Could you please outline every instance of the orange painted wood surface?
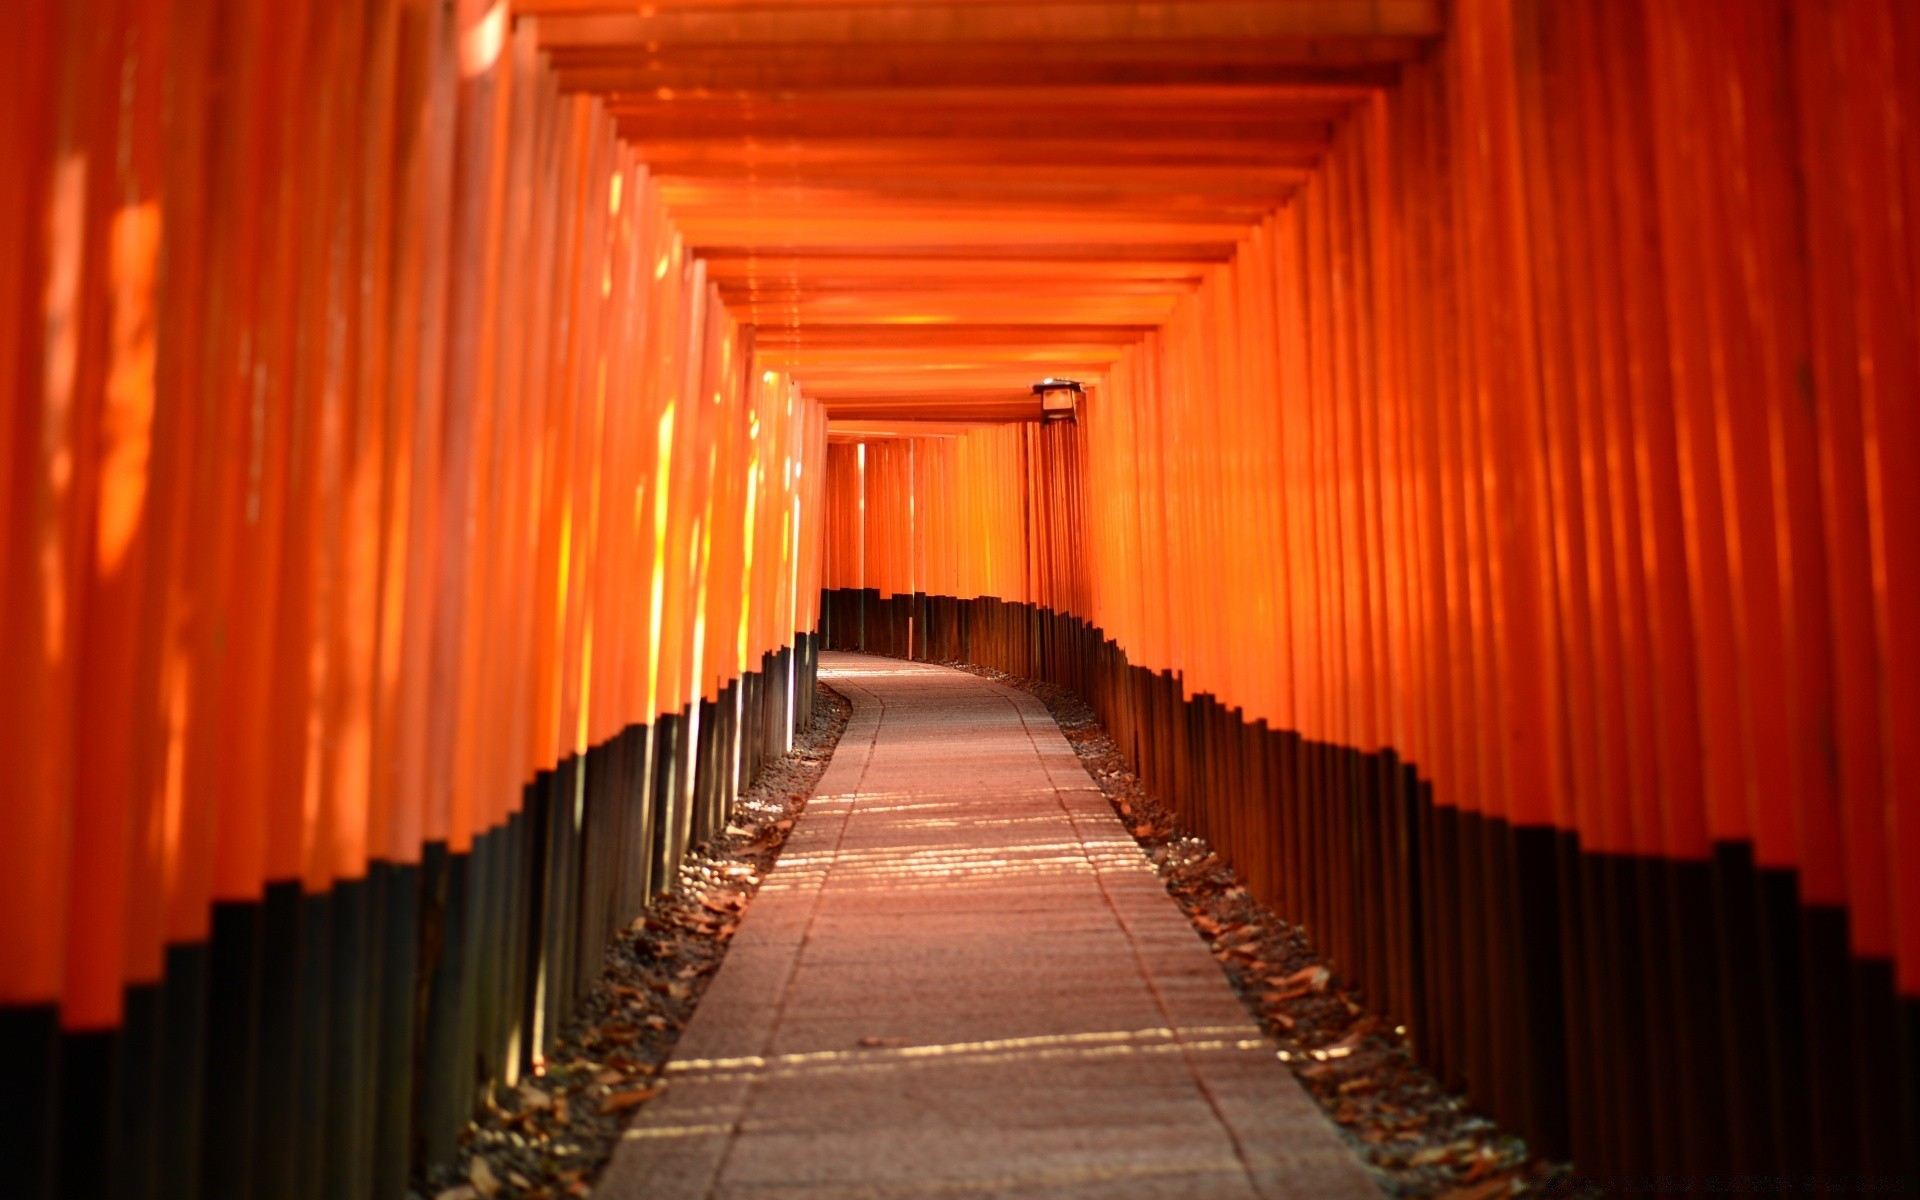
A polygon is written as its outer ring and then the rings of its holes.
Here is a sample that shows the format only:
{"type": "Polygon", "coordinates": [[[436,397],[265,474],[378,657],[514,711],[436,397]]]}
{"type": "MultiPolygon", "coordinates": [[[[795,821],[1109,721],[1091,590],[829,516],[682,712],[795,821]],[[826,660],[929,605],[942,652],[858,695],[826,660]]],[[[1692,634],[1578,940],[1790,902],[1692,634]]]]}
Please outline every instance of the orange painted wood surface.
{"type": "MultiPolygon", "coordinates": [[[[1915,409],[1910,156],[1911,89],[1893,66],[1914,33],[1900,6],[1461,4],[1441,52],[1350,103],[1309,174],[1213,262],[1196,255],[1162,315],[1109,316],[1153,325],[1101,362],[1074,358],[1083,333],[1059,331],[1059,359],[1092,383],[1080,424],[1065,435],[940,424],[986,417],[968,387],[904,378],[890,408],[830,370],[817,375],[835,417],[827,586],[1023,601],[1088,620],[1139,662],[1274,726],[1360,749],[1393,748],[1434,782],[1436,804],[1576,834],[1590,850],[1704,862],[1715,844],[1750,844],[1760,865],[1796,871],[1804,903],[1844,908],[1854,955],[1897,963],[1903,995],[1920,982],[1907,747],[1920,739],[1906,695],[1902,595],[1920,514],[1888,465],[1915,409]],[[926,460],[903,497],[898,462],[926,460]]],[[[1031,330],[950,313],[930,319],[929,355],[991,341],[968,360],[983,373],[1031,330]]],[[[821,257],[787,282],[802,304],[905,302],[900,291],[854,291],[852,262],[821,257]]],[[[820,355],[853,362],[852,325],[820,355]]],[[[722,213],[730,200],[689,189],[684,203],[722,213]]],[[[795,342],[838,329],[822,306],[795,342]]],[[[858,349],[898,369],[877,334],[858,349]]],[[[1052,293],[1008,272],[1037,303],[1052,293]]]]}
{"type": "Polygon", "coordinates": [[[561,92],[532,22],[396,0],[361,7],[229,5],[34,6],[7,103],[5,529],[9,802],[0,1003],[57,1003],[70,1029],[114,1027],[124,985],[158,981],[163,946],[204,939],[210,902],[258,899],[265,884],[293,880],[313,895],[365,874],[369,861],[414,862],[429,840],[460,851],[510,817],[533,774],[759,668],[813,618],[825,417],[778,366],[756,367],[751,334],[716,298],[645,165],[619,139],[603,102],[561,92]],[[228,72],[219,94],[204,82],[214,60],[228,72]]]}

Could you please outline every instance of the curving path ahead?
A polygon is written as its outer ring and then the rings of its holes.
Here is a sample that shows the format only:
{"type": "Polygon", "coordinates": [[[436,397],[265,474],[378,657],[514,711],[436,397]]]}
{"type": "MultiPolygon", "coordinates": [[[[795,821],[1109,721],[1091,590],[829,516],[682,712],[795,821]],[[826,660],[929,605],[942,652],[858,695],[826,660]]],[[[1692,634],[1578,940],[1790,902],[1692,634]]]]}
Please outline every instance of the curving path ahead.
{"type": "Polygon", "coordinates": [[[729,954],[666,1071],[670,1087],[630,1128],[595,1196],[605,1198],[1004,1196],[1138,1198],[1378,1196],[1371,1182],[1275,1055],[1038,700],[959,670],[834,652],[822,656],[822,677],[852,701],[851,724],[777,865],[747,911],[729,954]]]}

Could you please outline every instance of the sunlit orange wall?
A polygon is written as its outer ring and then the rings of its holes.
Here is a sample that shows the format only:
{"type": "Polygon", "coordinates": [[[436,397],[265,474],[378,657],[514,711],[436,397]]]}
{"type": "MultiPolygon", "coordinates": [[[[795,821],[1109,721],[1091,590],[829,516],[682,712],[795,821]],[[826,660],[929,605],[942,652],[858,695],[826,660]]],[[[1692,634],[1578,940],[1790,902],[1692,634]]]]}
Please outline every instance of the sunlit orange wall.
{"type": "Polygon", "coordinates": [[[1585,850],[1702,860],[1714,842],[1751,842],[1760,866],[1797,868],[1802,904],[1845,906],[1855,955],[1896,960],[1901,993],[1920,997],[1920,205],[1920,6],[1886,0],[1830,5],[1783,0],[1512,3],[1462,2],[1441,52],[1354,112],[1313,178],[1094,390],[1075,434],[1044,454],[1036,427],[867,448],[865,573],[843,549],[830,558],[828,585],[909,590],[894,562],[926,559],[910,586],[932,593],[1030,599],[1097,624],[1141,666],[1178,670],[1186,686],[1319,741],[1396,750],[1435,783],[1435,801],[1523,824],[1577,830],[1585,850]],[[915,550],[891,550],[905,501],[878,488],[899,455],[941,464],[914,477],[915,550]],[[1084,462],[1084,493],[1041,480],[1036,465],[1084,462]],[[1059,505],[1084,503],[1083,536],[1059,505]],[[1045,520],[1065,520],[1066,538],[1042,539],[1045,520]]]}
{"type": "Polygon", "coordinates": [[[112,1026],[123,983],[157,979],[165,943],[204,938],[210,901],[255,898],[266,881],[301,880],[311,893],[363,874],[370,858],[415,862],[428,839],[460,849],[513,811],[532,773],[718,688],[814,623],[825,419],[785,376],[755,366],[751,331],[734,323],[664,215],[655,187],[594,100],[559,94],[526,21],[510,31],[477,6],[236,3],[217,24],[211,7],[134,0],[109,24],[90,4],[28,5],[0,47],[0,597],[0,759],[8,782],[0,813],[0,1004],[59,1002],[68,1028],[112,1026]]]}

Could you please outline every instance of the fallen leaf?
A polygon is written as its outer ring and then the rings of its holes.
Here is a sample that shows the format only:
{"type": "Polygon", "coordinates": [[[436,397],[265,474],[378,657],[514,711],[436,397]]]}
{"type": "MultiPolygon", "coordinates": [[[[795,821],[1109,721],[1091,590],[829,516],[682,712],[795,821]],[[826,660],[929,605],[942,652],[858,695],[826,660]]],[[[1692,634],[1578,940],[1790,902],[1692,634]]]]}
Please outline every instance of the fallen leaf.
{"type": "Polygon", "coordinates": [[[490,1165],[485,1158],[476,1156],[470,1163],[468,1175],[469,1181],[481,1197],[494,1197],[500,1190],[500,1183],[493,1173],[490,1165]]]}
{"type": "Polygon", "coordinates": [[[790,831],[795,825],[794,819],[787,818],[775,822],[773,827],[777,830],[783,833],[790,831]]]}
{"type": "Polygon", "coordinates": [[[1220,923],[1204,915],[1194,915],[1192,922],[1195,927],[1209,935],[1218,935],[1223,931],[1220,923]]]}
{"type": "Polygon", "coordinates": [[[1323,965],[1311,965],[1286,976],[1269,980],[1270,983],[1282,988],[1302,986],[1312,991],[1324,991],[1331,980],[1331,972],[1323,965]]]}
{"type": "Polygon", "coordinates": [[[1364,1032],[1360,1030],[1355,1030],[1331,1045],[1321,1048],[1331,1056],[1338,1057],[1359,1048],[1364,1038],[1364,1032]]]}
{"type": "Polygon", "coordinates": [[[522,1109],[543,1110],[551,1107],[554,1099],[545,1091],[524,1082],[518,1089],[522,1109]]]}
{"type": "Polygon", "coordinates": [[[1441,1194],[1439,1200],[1490,1200],[1494,1197],[1512,1194],[1512,1177],[1508,1175],[1499,1178],[1486,1180],[1466,1187],[1456,1188],[1441,1194]]]}
{"type": "Polygon", "coordinates": [[[643,1103],[664,1091],[664,1085],[655,1085],[646,1088],[610,1093],[601,1103],[600,1108],[601,1114],[612,1114],[626,1111],[643,1103]]]}
{"type": "Polygon", "coordinates": [[[1463,1153],[1470,1152],[1473,1148],[1472,1142],[1460,1141],[1445,1145],[1430,1147],[1417,1153],[1409,1160],[1411,1164],[1416,1166],[1433,1165],[1450,1161],[1463,1153]]]}
{"type": "Polygon", "coordinates": [[[1466,1172],[1463,1178],[1464,1182],[1471,1183],[1481,1179],[1502,1166],[1502,1162],[1498,1155],[1483,1147],[1466,1172]]]}
{"type": "Polygon", "coordinates": [[[625,1077],[625,1072],[618,1070],[609,1069],[598,1072],[595,1076],[595,1082],[602,1085],[610,1085],[622,1081],[625,1077]]]}
{"type": "Polygon", "coordinates": [[[442,1191],[436,1194],[435,1200],[476,1200],[478,1194],[472,1186],[463,1184],[442,1191]]]}

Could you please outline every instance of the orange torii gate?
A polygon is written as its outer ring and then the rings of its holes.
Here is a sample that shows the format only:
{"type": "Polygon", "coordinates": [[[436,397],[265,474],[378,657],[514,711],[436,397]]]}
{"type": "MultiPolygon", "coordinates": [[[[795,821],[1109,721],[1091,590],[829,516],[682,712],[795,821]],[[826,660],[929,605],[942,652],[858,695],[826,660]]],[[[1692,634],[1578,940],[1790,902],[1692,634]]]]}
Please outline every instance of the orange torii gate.
{"type": "Polygon", "coordinates": [[[1203,2],[591,0],[25,0],[0,49],[0,756],[9,786],[0,807],[0,1151],[23,1195],[283,1195],[309,1176],[330,1194],[395,1196],[425,1163],[446,1159],[473,1103],[535,1062],[618,928],[806,713],[817,643],[988,664],[1080,689],[1146,775],[1480,1107],[1586,1169],[1652,1175],[1920,1172],[1920,472],[1919,8],[1897,0],[1207,0],[1203,2]],[[1037,425],[1029,384],[1059,374],[1088,385],[1078,424],[1037,425]]]}
{"type": "Polygon", "coordinates": [[[1919,693],[1910,688],[1920,569],[1920,500],[1902,467],[1920,433],[1913,260],[1915,88],[1895,64],[1920,44],[1920,25],[1898,6],[1565,3],[1459,5],[1444,50],[1356,108],[1312,177],[1094,386],[1078,427],[842,434],[830,451],[827,644],[978,663],[1067,683],[1086,695],[1147,776],[1285,912],[1299,915],[1376,1004],[1407,1022],[1442,1075],[1538,1144],[1622,1173],[1899,1171],[1913,1145],[1920,945],[1919,693]]]}
{"type": "Polygon", "coordinates": [[[621,928],[809,711],[824,413],[778,369],[763,369],[599,100],[560,92],[531,30],[473,4],[446,20],[437,5],[34,4],[7,50],[6,152],[4,508],[7,795],[0,836],[13,863],[0,896],[0,984],[16,1194],[39,1195],[58,1155],[60,1196],[275,1194],[303,1174],[341,1195],[398,1195],[420,1155],[445,1158],[479,1091],[534,1065],[621,928]]]}

